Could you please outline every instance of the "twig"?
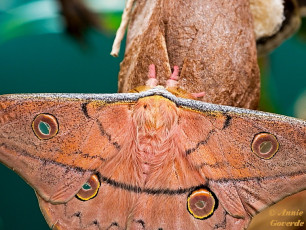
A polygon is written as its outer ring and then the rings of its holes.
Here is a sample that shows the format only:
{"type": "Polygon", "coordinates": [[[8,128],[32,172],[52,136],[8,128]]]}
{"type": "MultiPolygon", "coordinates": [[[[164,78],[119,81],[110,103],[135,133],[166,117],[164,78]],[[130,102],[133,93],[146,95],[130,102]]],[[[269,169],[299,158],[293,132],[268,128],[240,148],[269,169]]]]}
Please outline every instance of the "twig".
{"type": "Polygon", "coordinates": [[[119,27],[116,33],[116,35],[112,48],[111,55],[115,57],[119,57],[118,56],[120,49],[121,42],[125,34],[126,27],[127,27],[130,16],[132,9],[133,4],[135,0],[127,0],[126,5],[124,11],[122,15],[122,19],[119,27]]]}

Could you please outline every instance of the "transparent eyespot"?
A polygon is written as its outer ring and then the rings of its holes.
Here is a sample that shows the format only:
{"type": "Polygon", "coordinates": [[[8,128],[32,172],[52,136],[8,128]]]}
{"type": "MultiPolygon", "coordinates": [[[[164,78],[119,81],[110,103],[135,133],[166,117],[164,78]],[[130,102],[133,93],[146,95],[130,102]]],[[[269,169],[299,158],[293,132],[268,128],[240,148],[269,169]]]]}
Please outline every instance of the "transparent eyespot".
{"type": "Polygon", "coordinates": [[[98,176],[94,174],[88,180],[82,187],[76,195],[77,198],[83,201],[86,201],[91,199],[95,197],[98,193],[98,191],[100,187],[100,182],[98,176]]]}
{"type": "Polygon", "coordinates": [[[259,157],[265,159],[269,159],[273,157],[278,150],[279,148],[279,143],[275,136],[269,133],[260,133],[256,134],[252,142],[251,150],[259,157]]]}
{"type": "Polygon", "coordinates": [[[32,128],[34,132],[35,135],[40,139],[46,140],[47,139],[53,138],[58,132],[59,126],[57,120],[53,115],[49,114],[38,114],[34,119],[32,123],[32,128]]]}
{"type": "Polygon", "coordinates": [[[215,198],[211,192],[206,189],[202,188],[192,192],[188,197],[187,200],[187,208],[189,212],[194,218],[201,219],[205,219],[211,216],[213,213],[216,207],[216,202],[215,198]]]}

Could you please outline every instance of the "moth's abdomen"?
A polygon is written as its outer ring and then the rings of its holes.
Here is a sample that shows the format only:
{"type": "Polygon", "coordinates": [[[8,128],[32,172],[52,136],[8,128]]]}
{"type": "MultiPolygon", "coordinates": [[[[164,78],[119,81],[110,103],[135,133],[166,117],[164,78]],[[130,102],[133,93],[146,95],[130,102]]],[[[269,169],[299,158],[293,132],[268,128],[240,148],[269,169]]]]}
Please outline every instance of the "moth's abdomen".
{"type": "Polygon", "coordinates": [[[136,131],[135,143],[137,152],[137,156],[140,160],[143,174],[149,174],[152,168],[162,164],[171,147],[174,143],[177,132],[178,119],[177,108],[175,104],[167,99],[159,96],[153,96],[148,98],[140,99],[134,108],[133,115],[133,127],[136,131]]]}

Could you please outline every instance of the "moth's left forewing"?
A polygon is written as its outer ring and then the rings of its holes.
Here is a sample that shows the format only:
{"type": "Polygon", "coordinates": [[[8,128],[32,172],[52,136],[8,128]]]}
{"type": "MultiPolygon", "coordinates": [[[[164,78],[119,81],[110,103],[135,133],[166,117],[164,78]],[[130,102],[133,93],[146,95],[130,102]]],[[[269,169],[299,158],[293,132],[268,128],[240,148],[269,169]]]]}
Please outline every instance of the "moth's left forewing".
{"type": "MultiPolygon", "coordinates": [[[[56,227],[63,229],[86,229],[93,228],[106,229],[119,228],[125,229],[129,218],[134,207],[137,194],[137,162],[132,156],[133,150],[131,147],[135,137],[131,120],[131,112],[135,103],[127,98],[119,99],[121,95],[117,94],[107,101],[99,100],[86,101],[82,107],[87,118],[93,120],[93,124],[87,134],[88,138],[85,138],[81,147],[82,151],[88,150],[87,154],[91,154],[91,159],[93,162],[98,158],[102,160],[93,173],[97,175],[99,179],[101,187],[94,197],[90,199],[84,199],[74,198],[65,204],[55,205],[40,199],[40,204],[44,214],[50,225],[56,223],[56,227]]],[[[105,96],[101,95],[102,99],[105,96]]]]}
{"type": "MultiPolygon", "coordinates": [[[[132,205],[134,193],[123,191],[103,182],[107,176],[111,177],[116,175],[123,176],[122,181],[130,179],[133,172],[129,173],[129,164],[123,164],[126,168],[120,171],[121,168],[116,167],[119,152],[127,137],[131,138],[129,128],[129,103],[124,101],[125,97],[117,95],[44,94],[42,95],[5,95],[0,97],[0,161],[21,175],[36,191],[41,209],[50,227],[65,229],[75,229],[92,228],[96,226],[103,228],[111,228],[114,221],[114,226],[125,226],[132,205]],[[87,197],[86,191],[89,181],[94,175],[100,181],[93,184],[102,183],[104,187],[87,197]],[[78,196],[82,188],[85,192],[83,196],[78,196]],[[100,215],[104,217],[101,219],[96,217],[100,215]],[[120,208],[120,214],[116,213],[120,208]]],[[[135,96],[130,101],[136,100],[135,96]]]]}
{"type": "MultiPolygon", "coordinates": [[[[94,122],[94,119],[87,117],[85,113],[83,104],[87,101],[84,99],[58,95],[3,95],[0,101],[1,108],[0,115],[0,146],[1,144],[0,158],[1,162],[13,169],[25,179],[37,192],[42,197],[46,200],[56,203],[64,202],[72,198],[86,181],[93,172],[104,160],[97,156],[97,151],[94,145],[88,146],[88,142],[94,122]],[[45,132],[54,132],[54,135],[47,136],[40,130],[41,126],[45,126],[45,132]],[[37,124],[34,121],[40,120],[37,124]]],[[[99,142],[99,137],[98,135],[95,142],[99,142]]]]}

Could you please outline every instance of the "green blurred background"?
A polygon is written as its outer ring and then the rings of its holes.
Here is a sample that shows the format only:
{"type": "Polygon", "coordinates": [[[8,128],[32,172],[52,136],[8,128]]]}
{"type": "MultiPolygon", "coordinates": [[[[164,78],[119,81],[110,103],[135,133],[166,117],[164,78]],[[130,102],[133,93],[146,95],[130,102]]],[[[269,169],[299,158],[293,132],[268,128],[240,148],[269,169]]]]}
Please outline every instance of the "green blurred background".
{"type": "MultiPolygon", "coordinates": [[[[57,92],[90,93],[115,93],[117,89],[117,77],[119,70],[119,64],[123,58],[122,51],[119,58],[114,58],[109,55],[116,29],[119,25],[124,1],[120,0],[105,1],[101,0],[88,0],[93,9],[100,14],[104,26],[102,32],[91,30],[87,36],[87,45],[81,45],[66,35],[63,31],[63,22],[58,12],[58,8],[54,0],[0,0],[0,94],[17,93],[57,92]]],[[[284,43],[269,56],[259,60],[262,76],[262,91],[260,109],[262,110],[306,119],[306,33],[304,20],[304,27],[294,36],[284,43]]],[[[21,230],[25,229],[38,230],[49,229],[39,209],[34,191],[17,175],[4,166],[0,164],[0,230],[21,230]]]]}

